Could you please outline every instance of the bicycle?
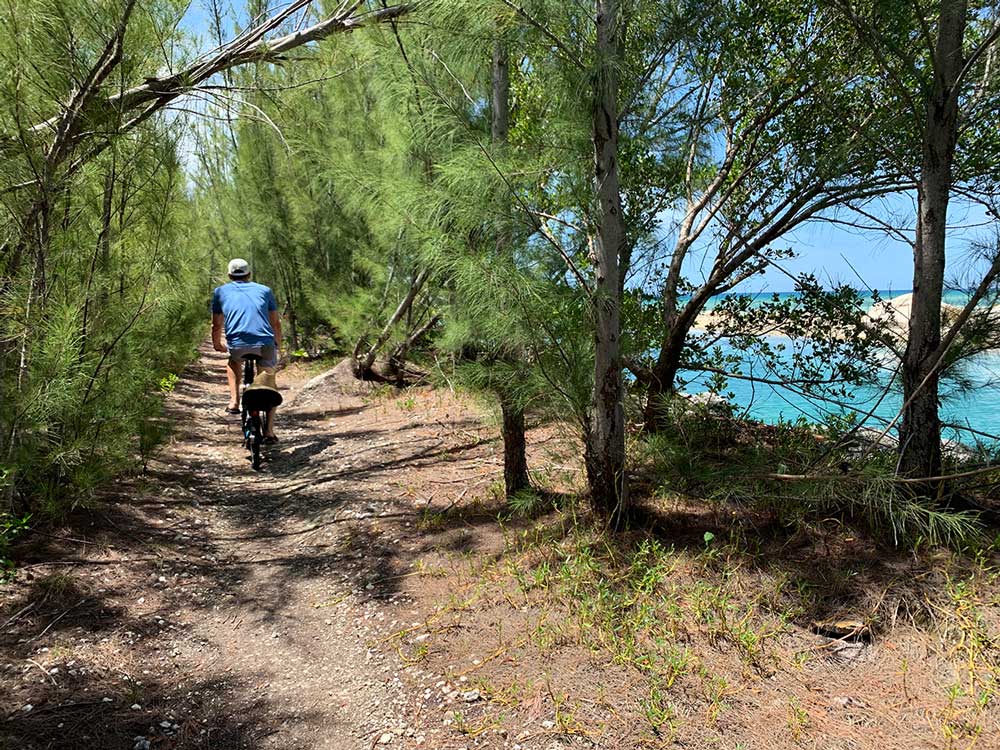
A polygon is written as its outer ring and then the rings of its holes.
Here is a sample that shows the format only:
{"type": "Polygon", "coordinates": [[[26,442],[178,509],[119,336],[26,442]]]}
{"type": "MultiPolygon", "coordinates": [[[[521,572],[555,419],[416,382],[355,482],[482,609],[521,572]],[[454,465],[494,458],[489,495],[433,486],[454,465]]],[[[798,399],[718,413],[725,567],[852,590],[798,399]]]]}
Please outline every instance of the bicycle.
{"type": "Polygon", "coordinates": [[[267,431],[267,423],[269,410],[278,406],[282,400],[280,393],[269,387],[252,388],[258,361],[262,359],[260,355],[250,353],[243,355],[244,367],[241,401],[241,423],[244,447],[250,452],[250,458],[253,469],[259,472],[262,461],[262,449],[267,431]]]}

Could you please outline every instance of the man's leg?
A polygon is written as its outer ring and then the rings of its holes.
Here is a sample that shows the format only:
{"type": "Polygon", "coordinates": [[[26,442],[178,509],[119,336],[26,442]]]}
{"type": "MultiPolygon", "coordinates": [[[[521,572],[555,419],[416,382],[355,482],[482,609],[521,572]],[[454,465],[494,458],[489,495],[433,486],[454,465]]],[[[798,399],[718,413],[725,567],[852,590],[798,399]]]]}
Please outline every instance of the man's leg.
{"type": "Polygon", "coordinates": [[[228,408],[233,409],[239,408],[239,384],[242,374],[242,360],[228,359],[227,373],[227,377],[230,395],[229,404],[228,408]]]}
{"type": "Polygon", "coordinates": [[[276,437],[274,430],[274,421],[277,407],[274,407],[268,410],[267,417],[267,428],[266,432],[265,437],[276,437]]]}

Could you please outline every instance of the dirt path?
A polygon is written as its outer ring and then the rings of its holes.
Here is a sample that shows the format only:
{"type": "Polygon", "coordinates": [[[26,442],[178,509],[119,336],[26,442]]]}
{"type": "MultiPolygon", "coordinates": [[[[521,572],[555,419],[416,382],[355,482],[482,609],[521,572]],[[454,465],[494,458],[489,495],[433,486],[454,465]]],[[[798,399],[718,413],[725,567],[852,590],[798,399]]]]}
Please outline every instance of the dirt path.
{"type": "Polygon", "coordinates": [[[185,373],[167,402],[166,417],[177,426],[172,439],[149,464],[146,475],[117,489],[130,502],[102,504],[81,512],[67,534],[37,538],[16,586],[8,588],[0,615],[0,690],[12,693],[1,702],[0,748],[326,748],[338,750],[423,744],[414,673],[430,686],[433,675],[421,675],[376,646],[386,633],[420,624],[424,616],[398,587],[422,547],[415,528],[420,506],[433,502],[413,479],[430,462],[455,459],[481,483],[492,470],[492,438],[463,416],[445,413],[431,430],[412,421],[407,402],[397,406],[325,389],[297,399],[307,373],[287,371],[280,380],[287,400],[277,427],[281,440],[261,475],[253,473],[238,442],[238,418],[222,415],[225,397],[222,356],[203,349],[201,360],[185,373]]]}

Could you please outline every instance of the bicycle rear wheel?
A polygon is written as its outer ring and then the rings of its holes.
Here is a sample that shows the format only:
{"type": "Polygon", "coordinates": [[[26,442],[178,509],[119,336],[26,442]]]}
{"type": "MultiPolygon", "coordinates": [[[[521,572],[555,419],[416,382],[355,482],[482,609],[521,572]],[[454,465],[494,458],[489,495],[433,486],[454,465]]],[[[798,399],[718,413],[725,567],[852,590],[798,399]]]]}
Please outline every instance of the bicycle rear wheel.
{"type": "Polygon", "coordinates": [[[250,444],[252,468],[258,471],[261,469],[263,437],[262,418],[258,413],[251,416],[251,429],[250,444]]]}
{"type": "MultiPolygon", "coordinates": [[[[242,407],[241,414],[241,425],[243,436],[243,446],[253,454],[253,440],[254,434],[252,413],[245,407],[244,398],[246,388],[254,382],[255,364],[251,358],[244,359],[243,380],[243,387],[240,396],[240,402],[242,407]]],[[[255,468],[259,464],[259,460],[255,462],[255,468]]]]}

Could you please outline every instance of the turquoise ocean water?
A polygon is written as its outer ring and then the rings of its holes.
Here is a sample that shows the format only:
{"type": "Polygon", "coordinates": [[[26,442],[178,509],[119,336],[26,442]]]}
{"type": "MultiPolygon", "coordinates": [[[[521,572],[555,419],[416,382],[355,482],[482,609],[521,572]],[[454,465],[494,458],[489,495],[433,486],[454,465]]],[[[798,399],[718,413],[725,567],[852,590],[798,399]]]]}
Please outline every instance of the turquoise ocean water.
{"type": "MultiPolygon", "coordinates": [[[[942,383],[941,417],[943,421],[993,435],[1000,435],[1000,352],[984,354],[964,364],[962,374],[966,387],[961,389],[953,382],[942,383]]],[[[774,424],[781,420],[795,421],[803,417],[811,422],[819,421],[828,413],[841,413],[846,410],[826,402],[810,400],[791,388],[731,379],[726,390],[734,394],[733,403],[748,417],[774,424]]],[[[898,390],[892,390],[879,402],[884,390],[882,386],[866,386],[856,390],[848,408],[863,414],[875,408],[874,415],[884,421],[870,420],[871,427],[881,427],[896,416],[903,402],[898,390]]],[[[978,440],[991,443],[989,438],[947,427],[945,437],[970,444],[978,440]]],[[[707,376],[698,376],[684,387],[685,392],[695,393],[707,390],[707,376]]],[[[945,301],[951,304],[963,304],[968,298],[961,292],[946,292],[945,301]]],[[[905,291],[880,291],[881,298],[888,299],[909,292],[905,291]]],[[[758,365],[751,370],[757,376],[768,377],[758,365]]],[[[759,299],[770,298],[774,293],[755,294],[759,299]]],[[[750,372],[752,363],[745,361],[744,374],[750,372]]],[[[783,297],[794,297],[796,293],[779,293],[783,297]]],[[[684,373],[689,378],[693,373],[684,373]]],[[[781,337],[774,337],[776,343],[781,337]]],[[[888,372],[885,381],[890,379],[888,372]]]]}

